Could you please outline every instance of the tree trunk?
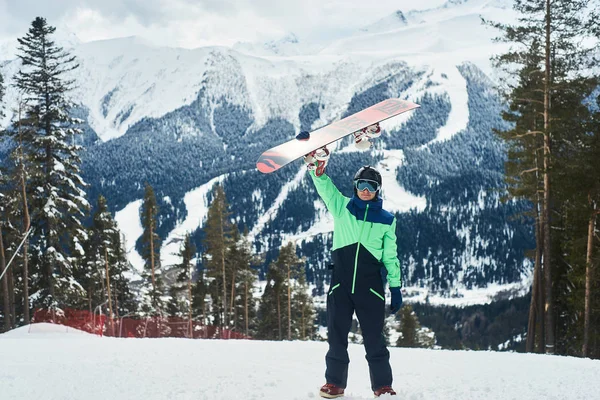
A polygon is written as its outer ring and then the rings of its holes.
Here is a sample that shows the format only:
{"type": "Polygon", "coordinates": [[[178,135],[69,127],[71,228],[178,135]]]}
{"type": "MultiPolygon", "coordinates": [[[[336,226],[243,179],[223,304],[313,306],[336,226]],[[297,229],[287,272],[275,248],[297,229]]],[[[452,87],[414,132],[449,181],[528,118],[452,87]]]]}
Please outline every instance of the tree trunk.
{"type": "Polygon", "coordinates": [[[244,284],[245,286],[244,304],[245,312],[245,335],[248,336],[249,327],[248,314],[248,283],[246,280],[244,284]]]}
{"type": "Polygon", "coordinates": [[[302,340],[306,340],[306,331],[305,312],[305,305],[303,301],[302,302],[300,305],[301,309],[301,336],[302,340]]]}
{"type": "Polygon", "coordinates": [[[550,83],[551,75],[550,71],[551,65],[551,0],[546,0],[545,55],[544,109],[544,191],[543,206],[544,246],[544,252],[543,256],[545,283],[545,329],[546,337],[545,350],[546,354],[554,354],[555,350],[555,338],[554,315],[552,269],[551,262],[550,201],[550,147],[551,143],[550,138],[550,83]]]}
{"type": "Polygon", "coordinates": [[[91,282],[90,285],[88,288],[87,292],[88,294],[87,298],[88,302],[88,310],[90,313],[91,314],[93,313],[92,300],[92,294],[93,288],[91,282]]]}
{"type": "Polygon", "coordinates": [[[16,311],[15,290],[13,272],[12,268],[11,268],[7,271],[7,275],[9,290],[9,301],[12,318],[12,328],[16,328],[17,324],[16,323],[16,311]]]}
{"type": "MultiPolygon", "coordinates": [[[[21,191],[23,211],[23,229],[22,231],[23,235],[27,235],[31,224],[28,208],[28,204],[26,190],[25,167],[22,141],[21,120],[22,103],[20,101],[19,106],[19,124],[18,129],[19,135],[20,157],[20,169],[21,191]]],[[[23,289],[24,307],[23,316],[25,325],[30,324],[30,315],[28,275],[28,247],[29,237],[25,241],[23,251],[23,289]]]]}
{"type": "Polygon", "coordinates": [[[279,290],[278,290],[276,295],[277,305],[278,325],[278,340],[282,340],[282,333],[281,314],[280,295],[279,290]]]}
{"type": "Polygon", "coordinates": [[[115,315],[117,319],[117,321],[120,317],[119,309],[118,294],[117,289],[115,289],[113,294],[114,302],[115,315]]]}
{"type": "Polygon", "coordinates": [[[536,321],[538,305],[537,303],[538,297],[538,291],[540,290],[538,277],[540,273],[541,265],[541,261],[540,230],[540,220],[539,215],[536,221],[536,250],[534,271],[529,312],[526,346],[526,352],[533,352],[535,347],[536,327],[536,321]]]}
{"type": "MultiPolygon", "coordinates": [[[[54,273],[56,256],[52,256],[52,258],[48,260],[46,267],[46,272],[48,279],[48,285],[49,295],[53,302],[57,302],[55,295],[54,273]]],[[[46,216],[47,228],[47,234],[50,236],[48,240],[49,244],[43,251],[47,251],[49,247],[53,247],[57,252],[60,248],[54,237],[49,234],[56,229],[51,221],[51,219],[46,216]]],[[[46,147],[46,172],[45,170],[47,184],[51,183],[51,170],[53,165],[52,150],[48,144],[46,147]]],[[[47,130],[48,137],[51,131],[47,130]]]]}
{"type": "Polygon", "coordinates": [[[110,281],[109,268],[108,255],[107,248],[104,249],[105,257],[105,265],[106,283],[108,302],[110,315],[109,316],[109,324],[112,336],[115,337],[113,318],[114,315],[113,310],[111,292],[110,281]]]}
{"type": "MultiPolygon", "coordinates": [[[[538,298],[537,302],[537,306],[536,319],[537,319],[536,326],[537,337],[538,341],[536,346],[536,353],[544,353],[545,351],[546,336],[545,335],[546,328],[545,321],[545,311],[544,313],[545,306],[544,283],[544,276],[542,268],[538,276],[538,286],[539,290],[537,292],[538,298]]],[[[543,254],[543,245],[540,253],[543,254]]],[[[539,266],[543,267],[542,262],[539,266]]]]}
{"type": "Polygon", "coordinates": [[[221,261],[222,267],[223,301],[223,325],[226,329],[228,325],[227,316],[227,294],[226,277],[225,254],[225,242],[223,222],[223,210],[221,210],[220,221],[220,236],[223,241],[221,247],[221,261]]]}
{"type": "Polygon", "coordinates": [[[152,302],[154,307],[157,308],[157,304],[155,300],[156,293],[156,284],[155,271],[154,248],[154,234],[152,226],[153,222],[154,221],[150,221],[149,231],[150,231],[149,237],[150,243],[150,254],[151,274],[152,286],[153,290],[152,297],[152,302]]]}
{"type": "Polygon", "coordinates": [[[188,309],[189,331],[189,337],[193,339],[193,331],[192,310],[192,303],[193,299],[192,294],[192,272],[193,271],[189,270],[189,265],[185,267],[188,268],[188,309]]]}
{"type": "Polygon", "coordinates": [[[29,290],[28,257],[28,251],[29,237],[25,241],[23,248],[23,296],[24,308],[23,312],[24,324],[27,325],[30,323],[30,311],[29,290]]]}
{"type": "Polygon", "coordinates": [[[235,300],[234,302],[235,294],[236,272],[236,265],[233,265],[232,269],[232,284],[231,288],[230,307],[230,314],[233,314],[235,300]]]}
{"type": "Polygon", "coordinates": [[[0,274],[5,274],[2,278],[3,305],[4,317],[4,331],[9,331],[12,324],[12,318],[9,296],[8,281],[8,277],[5,273],[6,263],[4,249],[2,229],[2,225],[0,223],[0,274]]]}
{"type": "Polygon", "coordinates": [[[291,284],[290,280],[291,270],[290,266],[288,266],[287,271],[287,276],[288,296],[288,340],[292,341],[291,340],[291,323],[292,319],[291,314],[291,284]]]}
{"type": "MultiPolygon", "coordinates": [[[[582,357],[589,357],[590,324],[591,302],[592,263],[593,245],[594,241],[595,221],[598,213],[594,206],[589,220],[588,227],[588,237],[587,246],[586,263],[585,286],[585,296],[584,319],[584,333],[582,351],[582,357]]],[[[587,196],[591,205],[592,204],[591,195],[587,196]]]]}

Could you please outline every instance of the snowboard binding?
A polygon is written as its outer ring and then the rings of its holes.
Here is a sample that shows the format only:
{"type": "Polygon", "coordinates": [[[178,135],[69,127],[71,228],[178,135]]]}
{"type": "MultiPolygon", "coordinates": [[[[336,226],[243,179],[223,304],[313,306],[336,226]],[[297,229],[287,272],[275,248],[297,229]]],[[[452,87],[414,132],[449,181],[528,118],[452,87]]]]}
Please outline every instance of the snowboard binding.
{"type": "Polygon", "coordinates": [[[355,141],[355,145],[358,149],[363,150],[369,149],[372,145],[371,139],[375,139],[381,136],[381,129],[378,122],[376,123],[353,133],[355,141]]]}
{"type": "Polygon", "coordinates": [[[307,165],[307,170],[315,170],[315,176],[321,176],[324,172],[326,166],[330,157],[330,151],[324,146],[309,153],[304,156],[304,161],[307,165]]]}

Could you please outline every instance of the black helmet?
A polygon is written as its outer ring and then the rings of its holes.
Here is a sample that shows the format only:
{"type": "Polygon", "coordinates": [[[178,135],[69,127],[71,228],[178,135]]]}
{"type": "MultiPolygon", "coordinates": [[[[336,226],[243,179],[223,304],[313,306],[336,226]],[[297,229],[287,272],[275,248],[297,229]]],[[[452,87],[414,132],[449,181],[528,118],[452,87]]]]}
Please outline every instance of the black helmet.
{"type": "Polygon", "coordinates": [[[375,169],[372,167],[367,165],[360,168],[356,173],[354,177],[354,181],[358,180],[359,179],[367,179],[375,181],[381,186],[382,182],[381,174],[375,169]]]}
{"type": "MultiPolygon", "coordinates": [[[[367,165],[360,168],[356,173],[353,180],[356,184],[356,180],[363,179],[371,180],[377,182],[379,186],[376,192],[378,196],[381,189],[382,182],[382,178],[380,173],[372,167],[367,165]]],[[[354,189],[356,195],[356,185],[354,189]]]]}

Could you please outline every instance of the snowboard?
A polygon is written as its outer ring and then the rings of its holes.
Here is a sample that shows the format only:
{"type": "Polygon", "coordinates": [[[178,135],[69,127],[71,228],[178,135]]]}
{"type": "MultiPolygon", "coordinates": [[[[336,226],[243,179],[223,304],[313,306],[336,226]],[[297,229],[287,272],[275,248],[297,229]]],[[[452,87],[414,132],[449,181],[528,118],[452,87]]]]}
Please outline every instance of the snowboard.
{"type": "Polygon", "coordinates": [[[357,143],[367,135],[372,138],[379,130],[379,123],[390,118],[420,107],[418,104],[395,98],[390,98],[369,107],[347,117],[310,132],[303,132],[295,138],[265,151],[260,156],[256,163],[257,169],[263,173],[271,173],[304,156],[323,148],[327,145],[354,133],[357,143]]]}

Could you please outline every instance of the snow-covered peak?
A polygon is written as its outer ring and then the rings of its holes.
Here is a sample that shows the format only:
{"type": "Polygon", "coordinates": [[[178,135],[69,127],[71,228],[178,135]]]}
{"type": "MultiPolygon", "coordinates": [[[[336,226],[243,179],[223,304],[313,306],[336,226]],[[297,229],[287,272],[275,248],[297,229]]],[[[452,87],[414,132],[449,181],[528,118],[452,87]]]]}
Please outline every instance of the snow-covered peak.
{"type": "Polygon", "coordinates": [[[406,18],[409,23],[434,23],[461,15],[472,14],[486,14],[492,10],[512,10],[513,0],[449,0],[440,6],[434,8],[422,10],[413,10],[406,13],[406,18]]]}
{"type": "Polygon", "coordinates": [[[472,62],[487,73],[491,73],[490,57],[502,51],[505,45],[492,42],[499,32],[481,22],[481,17],[496,21],[511,21],[515,19],[515,13],[512,9],[505,7],[504,0],[454,0],[436,8],[399,14],[397,12],[357,32],[353,36],[340,39],[332,43],[320,52],[321,56],[330,55],[357,54],[371,58],[399,58],[411,65],[443,66],[460,64],[466,61],[472,62]]]}
{"type": "MultiPolygon", "coordinates": [[[[249,111],[257,128],[273,117],[285,118],[293,124],[298,125],[298,112],[302,105],[314,101],[321,104],[321,124],[338,115],[356,92],[392,73],[389,65],[401,63],[416,69],[446,69],[470,61],[487,73],[491,72],[489,57],[498,53],[499,45],[491,42],[498,32],[481,24],[481,16],[494,20],[511,18],[511,11],[502,7],[507,0],[453,0],[431,10],[405,12],[400,10],[341,39],[325,43],[302,39],[291,33],[281,39],[265,43],[238,43],[232,47],[204,47],[192,50],[188,49],[155,46],[137,36],[82,43],[66,29],[57,29],[56,43],[75,54],[80,64],[73,77],[77,84],[73,98],[89,110],[88,122],[102,140],[109,140],[123,135],[131,126],[145,117],[156,118],[193,102],[201,90],[205,89],[207,112],[211,112],[210,98],[218,103],[222,98],[249,111]]],[[[9,82],[19,67],[17,61],[0,63],[5,81],[9,82]]],[[[9,58],[10,42],[0,46],[0,60],[9,58]]],[[[6,100],[9,110],[17,97],[9,89],[6,100]]],[[[8,116],[0,124],[7,125],[8,116]]]]}
{"type": "Polygon", "coordinates": [[[62,26],[57,26],[55,32],[52,37],[52,40],[59,46],[66,50],[71,50],[75,48],[82,43],[81,39],[73,32],[67,28],[62,26]]]}
{"type": "Polygon", "coordinates": [[[261,43],[239,42],[232,46],[233,50],[249,55],[264,57],[290,57],[314,54],[322,47],[322,45],[315,43],[301,41],[296,34],[290,33],[279,39],[261,43]]]}
{"type": "Polygon", "coordinates": [[[359,30],[359,33],[365,32],[366,33],[373,33],[384,32],[406,26],[408,24],[408,20],[402,11],[399,10],[359,30]]]}

